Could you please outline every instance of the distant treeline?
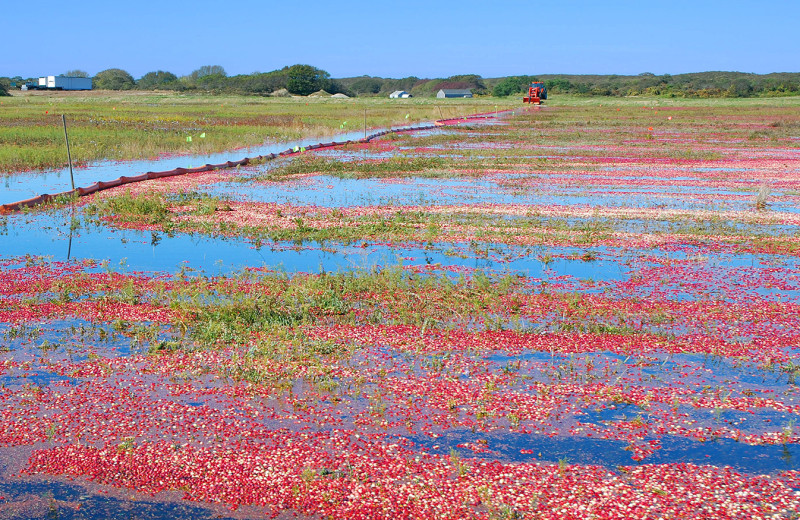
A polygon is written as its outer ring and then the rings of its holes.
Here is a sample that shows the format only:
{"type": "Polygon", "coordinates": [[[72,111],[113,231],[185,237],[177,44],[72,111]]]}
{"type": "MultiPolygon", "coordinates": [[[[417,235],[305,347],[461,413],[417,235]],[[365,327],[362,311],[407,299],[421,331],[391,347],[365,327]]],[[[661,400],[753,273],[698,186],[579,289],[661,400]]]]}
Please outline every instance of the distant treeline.
{"type": "MultiPolygon", "coordinates": [[[[170,72],[161,70],[149,72],[137,80],[124,69],[113,68],[98,72],[92,79],[93,89],[116,90],[135,90],[204,91],[218,93],[258,94],[265,95],[278,93],[306,95],[323,90],[332,94],[342,92],[346,90],[337,80],[331,79],[328,72],[309,65],[297,64],[266,73],[257,72],[245,75],[228,76],[223,67],[216,65],[203,66],[186,76],[180,77],[170,72]]],[[[0,85],[13,85],[18,88],[27,83],[36,84],[38,78],[25,79],[19,76],[14,78],[0,78],[0,85]]],[[[62,74],[66,76],[89,77],[89,74],[81,70],[73,70],[62,74]]]]}
{"type": "MultiPolygon", "coordinates": [[[[800,73],[786,73],[756,74],[733,72],[705,72],[674,75],[644,73],[633,76],[607,75],[555,75],[551,74],[486,78],[473,74],[452,76],[447,78],[425,79],[412,76],[399,79],[366,76],[333,79],[328,72],[312,66],[297,64],[270,72],[228,76],[223,68],[217,65],[204,66],[183,77],[164,71],[149,72],[137,80],[123,69],[107,69],[93,76],[93,85],[95,89],[128,90],[135,89],[152,90],[199,91],[262,95],[306,95],[323,90],[331,94],[342,93],[352,96],[386,96],[395,90],[403,90],[417,97],[432,97],[442,88],[471,89],[475,96],[490,95],[501,97],[523,94],[531,81],[543,81],[551,94],[563,93],[590,96],[624,96],[647,95],[678,97],[740,97],[800,95],[800,73]]],[[[11,88],[18,88],[26,82],[22,77],[0,79],[0,96],[11,88]]],[[[76,76],[89,77],[85,71],[75,70],[63,74],[76,76]]]]}
{"type": "Polygon", "coordinates": [[[388,79],[365,76],[338,80],[343,86],[359,95],[387,95],[395,90],[404,90],[416,96],[433,96],[440,88],[470,88],[475,95],[492,95],[498,97],[517,95],[527,92],[528,85],[535,81],[543,81],[551,94],[573,94],[589,96],[625,96],[648,95],[680,97],[738,97],[800,95],[800,73],[773,73],[764,75],[734,72],[704,72],[675,75],[657,75],[645,73],[634,76],[604,75],[537,75],[496,78],[482,78],[477,75],[464,75],[441,79],[422,79],[414,77],[399,79],[388,79]]]}
{"type": "Polygon", "coordinates": [[[503,96],[519,93],[527,89],[526,85],[531,81],[543,81],[551,94],[566,93],[591,96],[622,96],[651,95],[677,97],[738,97],[800,95],[800,73],[785,73],[757,74],[733,72],[703,72],[674,75],[644,73],[634,76],[604,75],[555,75],[517,76],[497,79],[492,82],[493,95],[503,96]]]}

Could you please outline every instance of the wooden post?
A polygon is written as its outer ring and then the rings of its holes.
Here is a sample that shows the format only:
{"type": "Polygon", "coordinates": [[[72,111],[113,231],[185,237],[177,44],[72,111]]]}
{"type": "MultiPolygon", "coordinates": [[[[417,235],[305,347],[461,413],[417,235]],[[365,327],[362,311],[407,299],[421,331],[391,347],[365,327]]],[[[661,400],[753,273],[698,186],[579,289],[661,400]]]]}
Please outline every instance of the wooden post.
{"type": "Polygon", "coordinates": [[[68,262],[71,258],[71,248],[73,236],[72,222],[70,220],[70,233],[69,237],[68,250],[67,260],[68,262]]]}
{"type": "Polygon", "coordinates": [[[364,111],[364,138],[366,141],[367,135],[367,109],[365,106],[364,111]]]}
{"type": "Polygon", "coordinates": [[[62,119],[64,130],[66,146],[67,149],[70,174],[72,190],[75,190],[74,178],[73,173],[73,168],[71,159],[71,155],[69,143],[67,130],[66,119],[64,114],[62,114],[62,119]]]}

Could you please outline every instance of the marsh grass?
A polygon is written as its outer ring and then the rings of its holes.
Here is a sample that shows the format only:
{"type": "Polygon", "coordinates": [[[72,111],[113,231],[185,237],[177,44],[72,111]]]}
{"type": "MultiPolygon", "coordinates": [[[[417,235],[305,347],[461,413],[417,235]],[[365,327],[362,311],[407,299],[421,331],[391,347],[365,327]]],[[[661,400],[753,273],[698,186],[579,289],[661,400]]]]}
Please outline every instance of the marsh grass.
{"type": "Polygon", "coordinates": [[[402,156],[393,157],[389,159],[371,162],[362,162],[358,161],[346,162],[315,156],[310,155],[300,157],[285,163],[269,171],[264,175],[242,180],[271,181],[281,180],[299,174],[318,173],[343,178],[366,178],[405,175],[410,174],[423,177],[450,177],[454,175],[447,169],[457,167],[460,163],[450,158],[423,156],[412,157],[402,156]]]}
{"type": "MultiPolygon", "coordinates": [[[[73,159],[78,166],[101,158],[118,160],[152,158],[165,153],[206,154],[276,142],[329,136],[344,131],[363,131],[365,108],[368,129],[393,127],[443,118],[457,118],[473,113],[520,107],[517,98],[475,98],[468,100],[438,100],[421,98],[403,101],[372,98],[337,100],[318,98],[279,99],[241,96],[219,96],[173,93],[85,93],[63,92],[18,94],[6,99],[0,115],[0,172],[63,167],[66,163],[60,114],[68,118],[73,159]]],[[[790,138],[797,133],[792,113],[800,107],[800,98],[773,98],[697,100],[643,97],[621,98],[586,98],[578,96],[554,96],[542,110],[522,110],[513,120],[528,124],[518,133],[521,140],[553,146],[574,143],[576,139],[589,144],[624,144],[625,131],[634,139],[651,126],[656,130],[655,140],[664,149],[657,150],[658,156],[689,154],[686,159],[714,159],[702,155],[702,150],[690,150],[659,141],[659,131],[692,132],[697,123],[720,117],[758,114],[765,121],[757,139],[751,141],[754,146],[768,146],[777,141],[795,147],[799,145],[790,138]],[[658,108],[691,107],[691,114],[683,112],[670,121],[656,113],[658,108]]],[[[504,139],[504,128],[485,128],[479,133],[484,142],[504,139]]],[[[734,126],[726,131],[748,140],[754,131],[745,125],[734,126]]],[[[526,155],[524,146],[521,151],[507,150],[500,154],[495,150],[480,150],[483,155],[526,155]]],[[[462,139],[479,139],[469,135],[472,125],[466,125],[460,132],[462,139]]],[[[440,138],[432,136],[421,141],[436,144],[440,138]]],[[[390,138],[402,143],[408,136],[390,138]]],[[[705,136],[698,134],[698,143],[703,143],[705,136]]],[[[476,151],[464,151],[468,156],[476,151]]]]}
{"type": "MultiPolygon", "coordinates": [[[[361,270],[316,276],[300,275],[289,277],[278,275],[259,276],[256,280],[270,288],[273,297],[249,296],[244,300],[237,299],[237,311],[226,313],[229,319],[245,325],[242,330],[272,330],[276,326],[290,326],[339,323],[356,324],[370,323],[415,325],[423,330],[462,327],[467,319],[481,321],[488,329],[493,329],[492,323],[497,321],[499,329],[516,327],[523,332],[521,307],[508,303],[536,291],[537,287],[516,276],[475,272],[472,276],[422,275],[404,270],[400,265],[378,270],[361,270]],[[239,312],[243,307],[249,308],[250,312],[239,312]]],[[[555,293],[549,296],[555,308],[565,306],[571,311],[565,316],[554,316],[550,325],[562,332],[576,332],[597,334],[634,335],[648,331],[649,324],[663,323],[656,309],[651,319],[642,315],[636,319],[646,318],[635,327],[625,321],[625,317],[596,307],[580,293],[555,293]]],[[[202,321],[209,315],[199,313],[198,318],[202,321]]]]}
{"type": "MultiPolygon", "coordinates": [[[[422,328],[463,326],[467,317],[497,318],[502,299],[528,289],[516,276],[490,275],[479,272],[471,277],[412,273],[398,265],[379,269],[364,269],[319,275],[245,272],[230,277],[221,286],[216,280],[201,276],[189,277],[169,283],[169,289],[159,290],[157,282],[139,297],[143,301],[155,301],[174,310],[186,322],[181,326],[196,348],[215,348],[236,345],[249,345],[257,337],[262,338],[262,356],[278,346],[274,342],[284,345],[289,342],[316,355],[339,355],[344,346],[297,336],[307,326],[341,324],[372,324],[413,325],[422,328]]],[[[107,293],[109,299],[120,298],[119,290],[107,293]]],[[[520,309],[503,312],[510,315],[520,309]]],[[[179,348],[168,344],[169,349],[179,348]]]]}
{"type": "Polygon", "coordinates": [[[150,158],[166,153],[204,154],[260,145],[266,143],[328,136],[345,131],[363,131],[365,108],[367,129],[399,126],[446,117],[457,117],[481,111],[497,104],[497,100],[416,100],[360,99],[336,100],[317,98],[296,98],[282,99],[247,96],[223,96],[171,93],[148,93],[134,92],[102,93],[55,92],[51,93],[19,93],[5,100],[0,116],[0,172],[63,167],[67,163],[60,114],[67,115],[73,159],[79,165],[102,159],[120,160],[150,158]],[[191,143],[186,141],[187,136],[193,136],[191,143]]]}
{"type": "Polygon", "coordinates": [[[165,197],[160,194],[150,194],[132,195],[129,190],[120,195],[96,200],[86,207],[86,214],[90,216],[108,216],[113,215],[123,221],[135,221],[150,224],[167,224],[169,213],[169,203],[165,197]]]}
{"type": "MultiPolygon", "coordinates": [[[[512,216],[487,213],[478,208],[454,208],[450,211],[430,213],[423,208],[381,215],[348,215],[340,211],[331,212],[328,216],[316,215],[313,211],[287,215],[278,210],[275,215],[291,218],[293,225],[255,224],[239,225],[221,218],[211,218],[215,213],[231,211],[231,202],[223,198],[197,192],[184,192],[168,195],[155,193],[135,195],[128,193],[97,199],[86,206],[86,215],[98,223],[109,219],[158,227],[165,232],[199,233],[214,236],[237,236],[250,238],[257,246],[274,241],[323,244],[330,243],[350,244],[373,240],[430,244],[461,243],[460,227],[475,231],[470,248],[478,256],[485,257],[490,254],[489,244],[514,242],[523,236],[530,243],[545,245],[568,243],[581,247],[594,247],[610,240],[619,232],[627,232],[632,221],[635,226],[636,216],[610,218],[598,216],[581,218],[545,216],[534,214],[512,216]]],[[[728,221],[721,218],[694,217],[688,215],[653,217],[652,221],[662,221],[666,226],[650,231],[653,236],[678,234],[691,235],[700,241],[708,237],[726,236],[745,244],[770,244],[782,248],[791,246],[791,231],[779,233],[767,224],[728,221]]],[[[588,262],[598,259],[592,251],[578,255],[581,260],[588,262]]],[[[432,170],[434,176],[443,170],[432,170]]]]}

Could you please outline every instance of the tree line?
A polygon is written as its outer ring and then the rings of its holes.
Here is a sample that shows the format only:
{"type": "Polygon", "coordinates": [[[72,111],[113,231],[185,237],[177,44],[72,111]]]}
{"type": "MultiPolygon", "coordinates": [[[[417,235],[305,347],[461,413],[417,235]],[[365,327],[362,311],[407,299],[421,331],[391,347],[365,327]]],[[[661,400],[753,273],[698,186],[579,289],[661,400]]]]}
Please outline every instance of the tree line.
{"type": "Polygon", "coordinates": [[[474,95],[491,95],[497,97],[504,97],[526,93],[531,82],[544,82],[551,94],[571,94],[587,96],[629,96],[646,95],[676,97],[747,97],[800,95],[800,73],[786,73],[756,74],[733,72],[703,72],[674,75],[645,73],[633,76],[607,75],[525,75],[496,78],[483,78],[478,75],[463,75],[440,79],[422,79],[414,77],[395,79],[365,76],[338,80],[348,89],[359,95],[386,95],[395,90],[404,90],[416,96],[432,96],[441,88],[470,88],[474,95]]]}
{"type": "MultiPolygon", "coordinates": [[[[297,64],[266,73],[256,72],[252,74],[229,76],[221,65],[207,65],[194,70],[191,74],[181,77],[167,71],[158,70],[147,73],[137,80],[127,71],[117,68],[111,68],[98,72],[92,79],[93,89],[112,90],[159,90],[224,92],[246,94],[272,94],[285,90],[286,94],[306,95],[323,90],[331,94],[342,92],[346,90],[337,80],[331,79],[329,73],[310,65],[297,64]]],[[[25,79],[18,77],[0,79],[0,90],[4,84],[7,91],[12,82],[18,88],[27,82],[36,82],[38,78],[25,79]]],[[[72,70],[61,74],[65,76],[82,77],[89,77],[89,74],[81,70],[72,70]]]]}
{"type": "MultiPolygon", "coordinates": [[[[484,78],[475,74],[456,75],[445,78],[427,79],[412,76],[404,78],[387,78],[367,76],[333,79],[328,72],[310,65],[297,64],[270,72],[228,76],[221,65],[206,65],[183,77],[161,70],[149,72],[137,80],[123,69],[113,68],[99,72],[92,78],[94,89],[123,90],[157,90],[198,91],[262,95],[281,94],[306,95],[323,90],[331,94],[342,93],[351,96],[385,96],[396,90],[404,90],[417,97],[430,97],[443,88],[470,89],[475,96],[488,95],[502,97],[523,94],[532,81],[543,81],[552,95],[561,93],[588,96],[625,96],[648,95],[675,97],[744,97],[800,95],[800,73],[757,74],[733,72],[705,72],[673,75],[645,73],[634,75],[524,75],[495,78],[484,78]]],[[[0,79],[0,95],[5,94],[14,85],[18,88],[25,82],[21,77],[0,79]]],[[[90,77],[85,71],[73,70],[63,74],[81,77],[90,77]]]]}
{"type": "Polygon", "coordinates": [[[800,73],[783,73],[757,74],[734,72],[715,72],[690,73],[677,75],[644,73],[634,76],[606,75],[558,75],[514,76],[499,79],[493,86],[493,95],[498,96],[506,96],[526,91],[529,83],[533,81],[543,81],[551,94],[565,93],[589,96],[627,96],[646,95],[699,98],[776,96],[800,95],[800,73]]]}

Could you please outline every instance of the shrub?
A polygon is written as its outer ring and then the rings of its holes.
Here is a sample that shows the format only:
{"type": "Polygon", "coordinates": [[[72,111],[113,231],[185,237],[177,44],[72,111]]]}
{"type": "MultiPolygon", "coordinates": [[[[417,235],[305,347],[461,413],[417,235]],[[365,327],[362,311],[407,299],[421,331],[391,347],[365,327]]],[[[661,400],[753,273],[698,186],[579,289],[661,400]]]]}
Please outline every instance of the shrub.
{"type": "Polygon", "coordinates": [[[525,92],[530,82],[538,80],[532,76],[511,76],[504,79],[494,86],[492,94],[498,97],[502,97],[525,92]]]}
{"type": "Polygon", "coordinates": [[[383,83],[379,78],[365,77],[357,80],[352,83],[351,86],[352,91],[358,94],[378,94],[381,90],[383,83]]]}
{"type": "Polygon", "coordinates": [[[88,78],[91,76],[85,71],[79,69],[75,69],[73,70],[69,70],[63,73],[62,75],[67,77],[88,78]]]}
{"type": "Polygon", "coordinates": [[[545,81],[545,85],[549,92],[560,93],[566,93],[571,91],[572,87],[572,83],[568,79],[564,78],[553,78],[545,81]]]}
{"type": "Polygon", "coordinates": [[[189,77],[195,81],[201,78],[208,76],[217,76],[226,77],[227,75],[225,70],[222,66],[218,65],[204,65],[197,69],[192,72],[189,77]]]}
{"type": "Polygon", "coordinates": [[[159,71],[150,72],[146,74],[136,82],[136,88],[146,90],[167,89],[173,89],[180,86],[180,84],[176,75],[170,72],[158,70],[159,71]]]}
{"type": "Polygon", "coordinates": [[[121,69],[113,68],[99,72],[93,79],[93,88],[97,89],[114,90],[129,90],[135,88],[135,82],[132,76],[127,72],[121,69]]]}
{"type": "Polygon", "coordinates": [[[288,68],[287,74],[288,78],[286,88],[290,93],[300,95],[307,95],[320,90],[327,90],[330,86],[330,77],[328,72],[309,65],[296,64],[288,68]]]}

